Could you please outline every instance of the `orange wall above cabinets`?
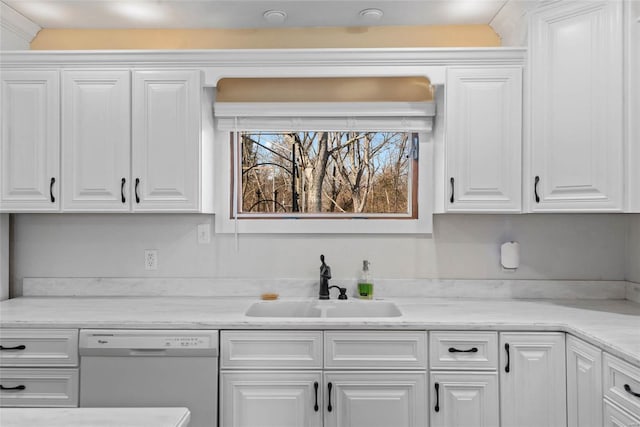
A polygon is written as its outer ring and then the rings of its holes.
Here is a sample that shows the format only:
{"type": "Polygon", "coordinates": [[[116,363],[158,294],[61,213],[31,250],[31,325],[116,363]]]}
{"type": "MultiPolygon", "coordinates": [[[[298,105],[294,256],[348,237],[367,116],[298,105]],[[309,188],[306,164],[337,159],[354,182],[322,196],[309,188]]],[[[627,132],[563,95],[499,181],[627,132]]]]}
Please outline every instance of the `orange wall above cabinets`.
{"type": "Polygon", "coordinates": [[[182,49],[297,48],[355,48],[438,47],[492,47],[501,46],[500,38],[489,25],[444,25],[436,26],[359,27],[347,28],[330,27],[314,28],[264,29],[123,29],[102,30],[92,29],[42,29],[31,43],[31,50],[92,50],[115,49],[182,49]]]}

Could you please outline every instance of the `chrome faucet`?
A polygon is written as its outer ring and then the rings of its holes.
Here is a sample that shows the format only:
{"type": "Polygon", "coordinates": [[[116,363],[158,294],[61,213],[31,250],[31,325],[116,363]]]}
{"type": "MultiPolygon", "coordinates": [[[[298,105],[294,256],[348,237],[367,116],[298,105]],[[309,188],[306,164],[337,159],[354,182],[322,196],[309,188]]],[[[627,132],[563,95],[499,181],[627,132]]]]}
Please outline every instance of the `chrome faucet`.
{"type": "Polygon", "coordinates": [[[325,263],[325,259],[324,255],[320,255],[320,259],[322,263],[320,267],[320,275],[319,298],[321,300],[327,300],[330,298],[329,291],[329,279],[331,279],[331,268],[325,263]]]}
{"type": "Polygon", "coordinates": [[[320,275],[319,298],[321,300],[326,300],[330,299],[329,289],[333,288],[337,288],[340,293],[338,299],[341,300],[347,300],[346,289],[335,285],[329,287],[329,279],[331,279],[331,269],[325,262],[324,255],[320,255],[320,259],[322,263],[320,267],[320,275]]]}

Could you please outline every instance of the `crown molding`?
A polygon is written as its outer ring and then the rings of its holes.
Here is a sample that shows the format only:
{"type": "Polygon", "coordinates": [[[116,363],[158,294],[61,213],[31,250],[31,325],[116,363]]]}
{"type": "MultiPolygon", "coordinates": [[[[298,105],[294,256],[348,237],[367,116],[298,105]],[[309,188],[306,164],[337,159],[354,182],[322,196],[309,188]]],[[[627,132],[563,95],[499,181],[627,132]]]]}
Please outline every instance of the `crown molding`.
{"type": "Polygon", "coordinates": [[[41,29],[41,27],[33,22],[10,7],[3,2],[0,2],[0,25],[3,32],[7,31],[24,42],[28,46],[41,29]]]}
{"type": "Polygon", "coordinates": [[[500,37],[502,42],[502,46],[527,46],[528,28],[527,21],[529,12],[537,8],[552,2],[541,0],[508,0],[504,5],[489,23],[489,24],[500,37]]]}
{"type": "Polygon", "coordinates": [[[205,86],[216,86],[218,80],[225,77],[278,77],[343,77],[426,76],[435,84],[444,84],[446,66],[492,66],[503,65],[523,66],[526,59],[527,48],[387,48],[363,49],[347,48],[343,49],[248,49],[151,51],[143,50],[95,51],[48,51],[0,52],[0,63],[2,68],[108,68],[123,67],[140,69],[151,68],[196,68],[204,70],[205,86]]]}

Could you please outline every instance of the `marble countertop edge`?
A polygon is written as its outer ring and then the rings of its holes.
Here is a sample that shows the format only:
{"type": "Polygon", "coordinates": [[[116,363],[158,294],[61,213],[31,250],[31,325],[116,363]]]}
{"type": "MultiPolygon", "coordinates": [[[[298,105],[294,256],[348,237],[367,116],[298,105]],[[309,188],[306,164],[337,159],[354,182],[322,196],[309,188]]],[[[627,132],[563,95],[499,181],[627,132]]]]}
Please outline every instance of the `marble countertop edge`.
{"type": "Polygon", "coordinates": [[[445,330],[547,332],[566,332],[640,368],[640,304],[623,300],[596,301],[592,300],[506,300],[450,298],[387,298],[396,303],[404,315],[397,317],[373,318],[322,318],[248,317],[243,313],[258,298],[220,297],[24,297],[0,302],[0,328],[149,329],[183,329],[320,330],[352,329],[367,330],[445,330]]]}

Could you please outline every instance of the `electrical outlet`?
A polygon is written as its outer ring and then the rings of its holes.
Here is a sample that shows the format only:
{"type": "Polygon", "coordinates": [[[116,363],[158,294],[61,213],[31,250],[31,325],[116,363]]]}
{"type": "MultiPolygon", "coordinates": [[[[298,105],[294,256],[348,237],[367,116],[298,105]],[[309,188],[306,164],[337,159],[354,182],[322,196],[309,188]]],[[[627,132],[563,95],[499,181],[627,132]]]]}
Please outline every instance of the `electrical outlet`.
{"type": "Polygon", "coordinates": [[[206,244],[210,243],[210,224],[206,223],[202,224],[198,224],[197,229],[198,243],[201,244],[206,244]]]}
{"type": "Polygon", "coordinates": [[[144,254],[145,254],[144,262],[145,270],[157,270],[157,265],[158,261],[157,256],[157,250],[153,249],[155,250],[145,250],[144,254]]]}

